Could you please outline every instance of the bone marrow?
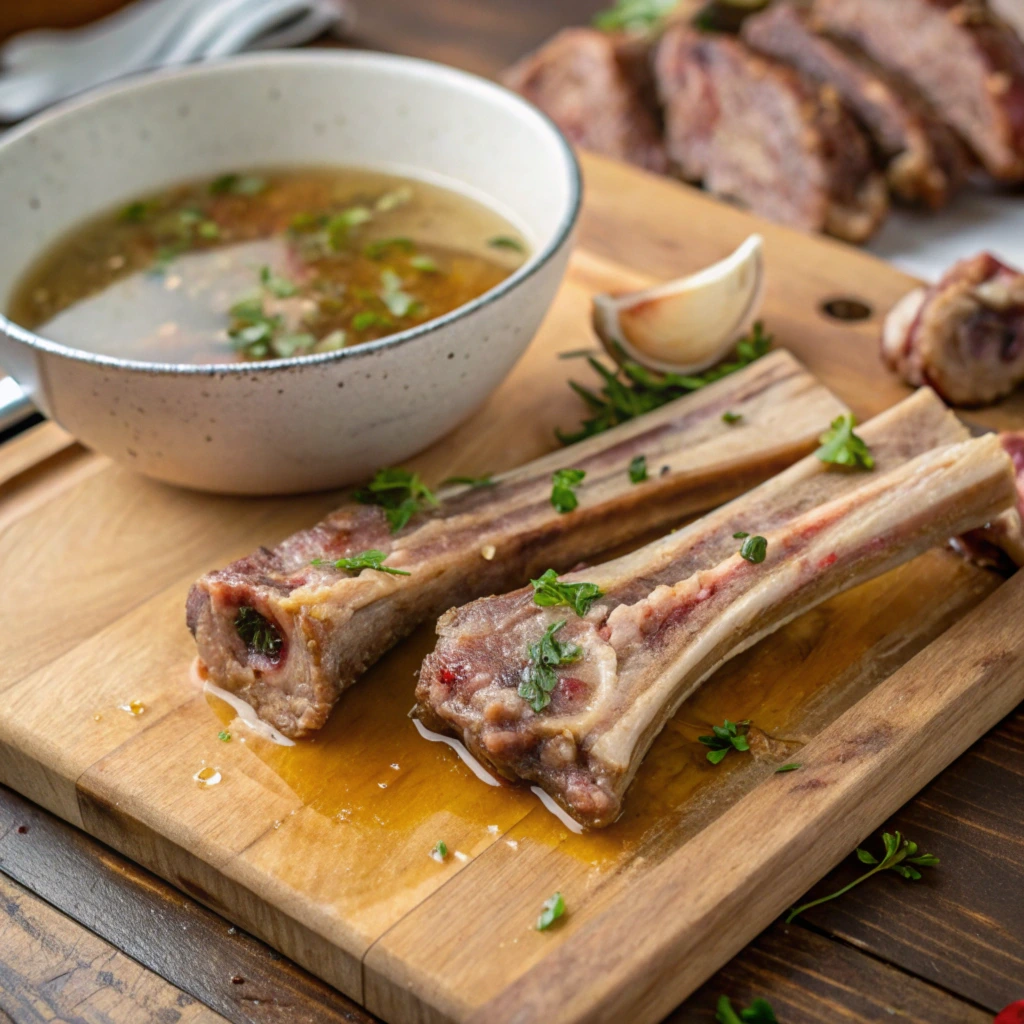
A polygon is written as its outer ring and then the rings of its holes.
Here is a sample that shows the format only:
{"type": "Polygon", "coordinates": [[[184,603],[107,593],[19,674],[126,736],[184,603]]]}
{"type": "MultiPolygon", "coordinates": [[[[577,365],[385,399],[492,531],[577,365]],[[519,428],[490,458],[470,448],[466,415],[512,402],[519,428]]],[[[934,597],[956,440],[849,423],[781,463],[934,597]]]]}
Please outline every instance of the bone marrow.
{"type": "Polygon", "coordinates": [[[480,600],[448,612],[438,623],[438,643],[421,668],[415,713],[432,729],[456,734],[478,758],[502,775],[539,784],[581,823],[600,828],[616,820],[627,788],[652,741],[683,700],[724,661],[813,606],[1013,507],[1016,494],[1011,460],[996,436],[971,441],[933,393],[923,390],[860,430],[875,456],[875,470],[862,473],[831,469],[813,456],[693,524],[630,555],[565,577],[569,582],[585,579],[603,592],[582,617],[535,605],[528,589],[480,600]],[[573,654],[565,669],[555,665],[550,703],[536,711],[519,693],[531,646],[554,627],[559,643],[573,654]],[[754,524],[766,543],[762,561],[742,557],[736,535],[754,524]]]}
{"type": "Polygon", "coordinates": [[[187,621],[212,682],[249,702],[262,718],[293,739],[321,728],[342,692],[392,646],[422,622],[481,595],[506,591],[549,569],[564,570],[602,551],[721,503],[799,459],[813,448],[822,427],[846,409],[787,353],[768,354],[745,369],[630,422],[500,476],[489,487],[458,486],[439,493],[439,506],[420,506],[395,533],[397,509],[350,500],[316,526],[197,580],[187,600],[187,621]],[[572,489],[578,507],[561,511],[552,505],[552,478],[569,464],[584,474],[572,489]],[[357,571],[337,566],[356,554],[376,556],[399,575],[367,568],[357,571]],[[640,454],[659,470],[638,485],[631,480],[628,468],[640,454]],[[249,607],[261,618],[248,617],[240,636],[238,620],[241,607],[249,607]],[[722,420],[727,411],[743,418],[735,424],[722,420]]]}

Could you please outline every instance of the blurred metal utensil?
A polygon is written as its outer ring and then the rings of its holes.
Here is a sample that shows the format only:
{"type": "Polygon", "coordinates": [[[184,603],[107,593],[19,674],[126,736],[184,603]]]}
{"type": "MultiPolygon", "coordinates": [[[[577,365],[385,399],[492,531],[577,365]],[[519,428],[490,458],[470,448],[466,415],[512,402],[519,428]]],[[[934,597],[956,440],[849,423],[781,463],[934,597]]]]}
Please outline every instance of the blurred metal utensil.
{"type": "Polygon", "coordinates": [[[0,48],[0,121],[17,121],[59,100],[133,72],[221,57],[251,49],[279,48],[303,43],[328,31],[338,34],[351,26],[351,9],[347,0],[137,0],[131,5],[90,25],[75,30],[40,30],[17,35],[0,48]]]}
{"type": "Polygon", "coordinates": [[[12,377],[1,377],[0,382],[0,431],[5,430],[32,414],[34,409],[29,399],[12,377]]]}

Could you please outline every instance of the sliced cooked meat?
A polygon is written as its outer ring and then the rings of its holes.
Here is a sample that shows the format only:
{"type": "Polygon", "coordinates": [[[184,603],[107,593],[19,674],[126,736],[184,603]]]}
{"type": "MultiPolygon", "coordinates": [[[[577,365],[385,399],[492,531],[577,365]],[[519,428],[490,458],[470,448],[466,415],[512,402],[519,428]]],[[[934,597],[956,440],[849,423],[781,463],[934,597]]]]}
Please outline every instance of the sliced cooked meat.
{"type": "Polygon", "coordinates": [[[502,81],[548,114],[572,142],[583,148],[636,164],[654,172],[665,172],[667,163],[653,97],[647,43],[624,35],[585,28],[569,28],[558,33],[536,51],[523,58],[502,75],[502,81]]]}
{"type": "Polygon", "coordinates": [[[713,193],[735,199],[755,212],[782,223],[809,230],[824,230],[848,241],[864,241],[878,228],[888,209],[884,178],[874,169],[869,144],[832,89],[814,86],[790,68],[759,56],[733,38],[696,32],[682,24],[669,27],[658,45],[655,60],[656,83],[664,106],[667,150],[682,177],[701,182],[713,193]]]}
{"type": "Polygon", "coordinates": [[[814,22],[829,34],[851,41],[880,64],[909,80],[969,145],[992,176],[1005,181],[1024,180],[1024,45],[1014,31],[991,12],[984,0],[814,0],[814,22]]]}
{"type": "Polygon", "coordinates": [[[966,176],[967,156],[953,132],[929,111],[909,83],[897,82],[852,47],[816,34],[806,11],[790,3],[778,3],[743,23],[742,40],[759,52],[790,65],[820,85],[832,87],[870,135],[885,164],[888,183],[892,193],[905,202],[926,204],[934,209],[945,205],[966,176]]]}
{"type": "Polygon", "coordinates": [[[649,747],[670,716],[719,665],[800,614],[841,591],[880,574],[960,532],[981,525],[1013,505],[1016,493],[1011,463],[995,435],[933,448],[908,460],[914,449],[957,430],[932,395],[927,409],[918,396],[862,429],[879,459],[871,474],[824,468],[814,457],[663,541],[618,560],[569,577],[599,584],[605,592],[582,618],[566,608],[536,608],[524,592],[479,601],[446,614],[439,623],[440,642],[421,668],[416,714],[430,725],[459,735],[472,752],[503,775],[539,783],[579,821],[594,828],[608,825],[618,816],[626,790],[649,747]],[[546,652],[536,646],[546,632],[559,646],[547,652],[549,703],[535,700],[536,666],[546,652]],[[736,531],[758,531],[768,542],[762,562],[741,556],[736,531]],[[912,425],[922,413],[930,428],[893,433],[892,424],[912,425]]]}
{"type": "Polygon", "coordinates": [[[187,620],[211,680],[249,702],[261,717],[292,738],[322,727],[341,692],[383,653],[422,622],[459,603],[517,586],[547,568],[565,569],[602,550],[721,503],[797,460],[813,447],[824,425],[843,411],[843,406],[787,353],[777,352],[722,380],[633,421],[496,478],[496,486],[443,491],[439,509],[416,514],[398,533],[390,534],[383,508],[350,501],[318,525],[197,581],[188,597],[187,620]],[[560,515],[551,505],[553,472],[568,467],[585,470],[575,511],[560,515]],[[411,574],[403,577],[364,568],[357,576],[333,567],[333,561],[370,550],[384,552],[388,566],[411,574]],[[628,470],[632,457],[645,455],[651,478],[633,485],[628,470]],[[723,422],[725,411],[743,416],[738,423],[723,422]]]}
{"type": "Polygon", "coordinates": [[[891,310],[883,325],[882,352],[885,362],[911,385],[929,384],[952,404],[964,406],[987,405],[1012,392],[1024,379],[1024,275],[986,252],[956,263],[935,286],[913,290],[891,310]]]}

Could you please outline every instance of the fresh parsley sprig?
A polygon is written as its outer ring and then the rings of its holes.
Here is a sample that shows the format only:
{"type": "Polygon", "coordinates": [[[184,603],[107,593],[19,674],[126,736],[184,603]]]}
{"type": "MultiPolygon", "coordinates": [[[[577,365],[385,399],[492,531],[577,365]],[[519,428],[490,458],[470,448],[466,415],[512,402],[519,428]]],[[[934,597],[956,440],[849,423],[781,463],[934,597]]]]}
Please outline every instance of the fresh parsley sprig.
{"type": "Polygon", "coordinates": [[[518,692],[537,714],[550,704],[550,695],[557,684],[558,678],[554,670],[559,666],[579,661],[583,655],[583,648],[573,643],[564,643],[556,639],[554,635],[567,624],[564,619],[551,624],[539,640],[527,646],[529,662],[522,671],[518,692]]]}
{"type": "Polygon", "coordinates": [[[897,830],[894,834],[884,832],[882,836],[884,854],[881,861],[866,849],[858,847],[855,854],[861,863],[871,866],[869,870],[845,886],[833,893],[805,903],[791,909],[785,919],[787,924],[807,910],[843,895],[869,878],[883,871],[892,870],[908,881],[921,880],[920,868],[937,866],[940,862],[934,855],[920,853],[917,844],[904,838],[897,830]]]}
{"type": "Polygon", "coordinates": [[[566,906],[561,892],[557,892],[542,904],[542,911],[536,922],[536,930],[541,931],[549,928],[566,913],[566,906]]]}
{"type": "Polygon", "coordinates": [[[765,355],[771,348],[772,336],[765,332],[761,323],[756,322],[749,336],[738,341],[733,357],[698,375],[656,374],[622,355],[621,365],[612,370],[593,357],[588,358],[589,365],[601,377],[602,385],[597,392],[574,381],[570,381],[570,386],[586,403],[592,414],[581,422],[580,429],[574,432],[555,431],[559,440],[567,445],[598,434],[692,392],[743,368],[765,355]]]}
{"type": "Polygon", "coordinates": [[[572,511],[578,507],[578,499],[575,491],[586,475],[586,471],[576,468],[557,469],[552,476],[552,491],[550,500],[552,505],[559,513],[564,514],[572,511]]]}
{"type": "Polygon", "coordinates": [[[384,468],[379,470],[368,484],[354,492],[353,497],[359,503],[377,505],[383,508],[392,533],[400,531],[416,513],[430,507],[438,507],[438,502],[434,494],[423,482],[418,473],[399,468],[384,468]]]}
{"type": "Polygon", "coordinates": [[[745,720],[735,723],[725,718],[723,726],[713,726],[713,735],[698,736],[699,742],[711,748],[707,753],[707,760],[716,765],[722,761],[730,751],[735,750],[741,752],[749,751],[749,744],[747,738],[750,720],[745,720]]]}
{"type": "Polygon", "coordinates": [[[764,537],[759,535],[746,535],[740,550],[740,555],[746,560],[752,563],[763,563],[766,557],[768,540],[764,537]]]}
{"type": "Polygon", "coordinates": [[[616,0],[614,6],[608,10],[597,13],[592,20],[594,26],[604,31],[644,32],[654,28],[678,5],[678,0],[616,0]]]}
{"type": "Polygon", "coordinates": [[[867,470],[874,469],[875,462],[868,446],[855,432],[856,420],[852,414],[844,414],[832,421],[829,429],[819,437],[820,446],[814,454],[823,462],[867,470]]]}
{"type": "Polygon", "coordinates": [[[718,1024],[778,1024],[773,1008],[767,1001],[762,998],[755,999],[748,1008],[739,1010],[734,1009],[729,998],[723,995],[718,998],[715,1020],[718,1024]]]}
{"type": "Polygon", "coordinates": [[[548,569],[537,579],[529,580],[534,589],[533,599],[535,604],[542,607],[565,606],[573,608],[581,618],[586,615],[594,601],[603,596],[603,591],[595,584],[587,582],[575,583],[559,583],[557,573],[552,569],[548,569]]]}
{"type": "Polygon", "coordinates": [[[369,569],[387,574],[407,576],[412,574],[408,571],[387,566],[383,564],[389,554],[376,549],[371,549],[355,555],[334,560],[319,558],[313,559],[311,565],[318,566],[330,563],[334,568],[357,572],[363,569],[369,569]]]}

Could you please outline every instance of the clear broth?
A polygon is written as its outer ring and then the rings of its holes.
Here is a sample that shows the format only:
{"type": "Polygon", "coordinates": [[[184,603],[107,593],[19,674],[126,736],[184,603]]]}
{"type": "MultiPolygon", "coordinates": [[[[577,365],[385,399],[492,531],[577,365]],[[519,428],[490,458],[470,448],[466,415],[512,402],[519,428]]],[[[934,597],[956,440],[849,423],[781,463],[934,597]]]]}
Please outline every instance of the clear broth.
{"type": "Polygon", "coordinates": [[[146,361],[211,363],[280,358],[321,353],[368,342],[436,318],[483,294],[510,275],[526,258],[526,246],[518,232],[495,211],[466,196],[432,184],[352,167],[250,171],[191,182],[139,199],[78,226],[41,257],[18,284],[9,309],[10,319],[55,341],[97,353],[146,361]]]}

